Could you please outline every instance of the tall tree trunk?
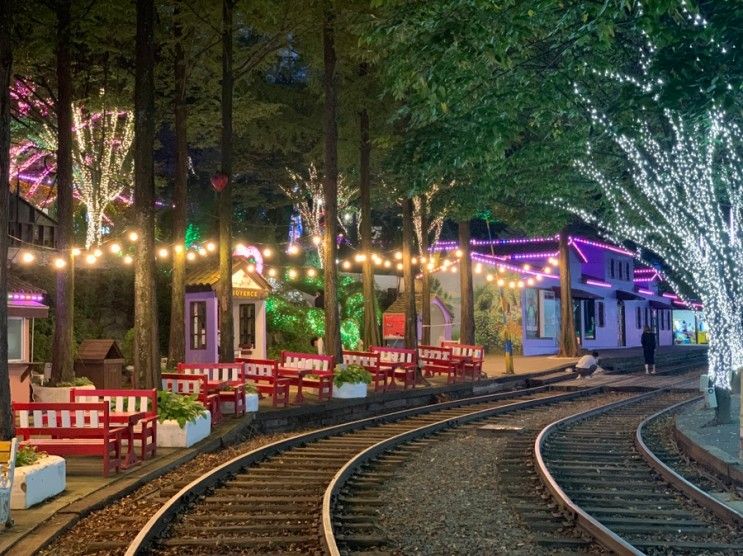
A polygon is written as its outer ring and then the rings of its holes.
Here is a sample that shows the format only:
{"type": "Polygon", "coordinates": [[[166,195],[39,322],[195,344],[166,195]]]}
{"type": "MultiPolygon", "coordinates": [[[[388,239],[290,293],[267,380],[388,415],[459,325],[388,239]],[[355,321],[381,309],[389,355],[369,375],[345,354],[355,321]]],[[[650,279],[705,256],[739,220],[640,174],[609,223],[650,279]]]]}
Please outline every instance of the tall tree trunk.
{"type": "Polygon", "coordinates": [[[0,439],[9,440],[15,436],[14,422],[12,414],[8,364],[7,289],[7,268],[9,212],[9,184],[10,114],[10,85],[12,73],[12,47],[13,3],[8,1],[0,1],[0,262],[2,270],[0,276],[0,439]]]}
{"type": "MultiPolygon", "coordinates": [[[[175,172],[173,206],[173,242],[175,246],[185,246],[187,195],[188,163],[186,88],[186,60],[182,42],[183,38],[179,7],[176,3],[174,13],[175,60],[174,73],[175,87],[174,110],[176,150],[175,159],[175,172]]],[[[186,250],[182,249],[173,249],[171,293],[170,326],[168,362],[171,367],[185,360],[185,276],[186,250]]]]}
{"type": "Polygon", "coordinates": [[[332,0],[324,0],[323,48],[324,70],[323,80],[324,98],[323,121],[324,145],[324,168],[323,187],[325,206],[325,227],[323,240],[325,257],[324,265],[325,331],[324,345],[327,354],[335,356],[338,362],[342,361],[342,354],[337,289],[337,266],[335,262],[337,250],[337,192],[338,188],[337,147],[337,129],[336,112],[337,108],[336,87],[336,56],[334,40],[334,30],[335,16],[332,0]]]}
{"type": "MultiPolygon", "coordinates": [[[[380,334],[377,322],[377,302],[375,293],[373,265],[370,255],[372,249],[371,203],[370,158],[371,145],[369,135],[369,117],[367,109],[363,108],[360,113],[360,194],[361,216],[360,229],[362,250],[366,255],[363,265],[363,279],[364,313],[363,342],[366,350],[372,346],[380,344],[380,334]]],[[[366,64],[360,64],[359,73],[363,78],[367,73],[366,64]]]]}
{"type": "Polygon", "coordinates": [[[459,247],[463,253],[459,263],[460,269],[461,320],[460,327],[460,342],[466,344],[474,344],[474,304],[470,236],[470,220],[465,221],[460,221],[458,226],[459,234],[459,247]]]}
{"type": "Polygon", "coordinates": [[[567,229],[562,229],[559,235],[559,262],[560,284],[560,303],[561,317],[560,321],[559,356],[564,357],[576,357],[580,352],[576,337],[571,286],[570,261],[569,255],[568,234],[567,229]]]}
{"type": "Polygon", "coordinates": [[[135,207],[137,231],[139,235],[134,272],[135,305],[134,312],[134,365],[140,387],[151,388],[160,386],[160,377],[157,309],[155,288],[154,209],[154,161],[153,154],[155,130],[154,89],[154,68],[155,62],[154,49],[154,0],[137,0],[136,58],[135,63],[135,142],[134,203],[135,207]]]}
{"type": "MultiPolygon", "coordinates": [[[[422,343],[426,345],[430,345],[432,340],[431,321],[431,278],[427,263],[421,266],[422,273],[421,288],[421,307],[422,329],[422,343]]],[[[422,257],[428,257],[428,227],[429,225],[428,212],[429,207],[425,195],[421,195],[421,223],[421,231],[419,239],[419,252],[422,257]]]]}
{"type": "Polygon", "coordinates": [[[57,9],[57,38],[56,53],[58,90],[56,107],[57,117],[57,193],[58,247],[60,254],[66,261],[65,268],[58,270],[56,277],[56,294],[51,377],[52,383],[72,381],[74,374],[73,358],[74,348],[74,259],[71,253],[73,238],[73,216],[72,105],[72,84],[70,43],[71,21],[71,0],[59,0],[56,5],[57,9]]]}
{"type": "Polygon", "coordinates": [[[227,178],[227,185],[218,195],[219,233],[219,270],[220,274],[218,286],[220,331],[220,344],[219,355],[222,362],[234,361],[234,325],[232,301],[232,192],[232,138],[233,98],[233,69],[232,62],[233,16],[234,0],[223,0],[222,37],[222,73],[221,108],[222,112],[221,147],[221,171],[227,178]]]}
{"type": "Polygon", "coordinates": [[[405,198],[403,201],[403,209],[402,216],[403,224],[402,253],[404,298],[405,314],[405,344],[408,349],[416,349],[418,344],[417,337],[417,318],[415,294],[415,288],[414,271],[412,261],[414,246],[413,211],[413,202],[411,198],[405,198]]]}

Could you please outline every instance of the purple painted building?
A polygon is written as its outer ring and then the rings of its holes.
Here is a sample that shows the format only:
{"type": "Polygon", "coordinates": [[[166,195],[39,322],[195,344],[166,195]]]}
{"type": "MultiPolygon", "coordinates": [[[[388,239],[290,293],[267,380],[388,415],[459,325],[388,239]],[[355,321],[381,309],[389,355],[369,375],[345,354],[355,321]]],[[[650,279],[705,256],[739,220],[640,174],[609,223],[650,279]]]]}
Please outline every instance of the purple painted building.
{"type": "MultiPolygon", "coordinates": [[[[185,363],[213,363],[218,361],[220,331],[219,330],[219,310],[216,292],[219,276],[218,262],[210,261],[202,265],[190,268],[186,278],[185,313],[186,325],[185,329],[186,339],[185,363]]],[[[232,307],[234,323],[234,345],[236,349],[236,355],[249,355],[258,358],[266,358],[266,313],[265,300],[271,290],[271,286],[259,272],[254,264],[241,257],[235,257],[233,265],[233,275],[232,279],[233,293],[232,307]]]]}

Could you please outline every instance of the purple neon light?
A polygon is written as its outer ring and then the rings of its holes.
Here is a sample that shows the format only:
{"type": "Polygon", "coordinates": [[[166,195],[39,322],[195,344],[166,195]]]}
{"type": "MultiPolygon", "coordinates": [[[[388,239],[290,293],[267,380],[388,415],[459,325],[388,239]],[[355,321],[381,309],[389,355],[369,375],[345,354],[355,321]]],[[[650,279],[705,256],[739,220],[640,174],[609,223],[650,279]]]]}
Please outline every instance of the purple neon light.
{"type": "Polygon", "coordinates": [[[635,256],[631,252],[625,249],[611,245],[599,242],[593,241],[571,236],[570,238],[573,242],[577,242],[592,246],[601,248],[621,254],[631,256],[635,256]]]}
{"type": "Polygon", "coordinates": [[[526,274],[533,276],[539,276],[543,278],[559,279],[559,275],[547,274],[542,272],[531,270],[526,270],[520,267],[503,262],[503,261],[489,255],[485,255],[478,253],[472,253],[471,257],[473,260],[493,266],[501,267],[516,273],[526,274]]]}
{"type": "Polygon", "coordinates": [[[537,259],[555,257],[559,255],[559,251],[557,252],[539,252],[516,254],[505,257],[512,260],[537,259]]]}
{"type": "Polygon", "coordinates": [[[637,289],[638,293],[641,293],[647,295],[655,295],[653,291],[645,289],[639,288],[637,289]]]}
{"type": "Polygon", "coordinates": [[[588,261],[587,257],[585,255],[575,242],[571,239],[569,239],[569,245],[572,245],[575,249],[576,251],[579,255],[583,262],[583,263],[587,263],[588,261]]]}
{"type": "Polygon", "coordinates": [[[678,296],[674,294],[668,293],[663,293],[662,296],[663,297],[674,300],[678,299],[678,296]]]}
{"type": "Polygon", "coordinates": [[[597,280],[590,279],[586,279],[588,280],[585,280],[585,284],[599,287],[610,288],[612,287],[612,285],[608,283],[597,280]]]}
{"type": "Polygon", "coordinates": [[[43,301],[43,295],[37,294],[29,294],[16,292],[12,292],[7,294],[8,300],[15,301],[43,301]]]}

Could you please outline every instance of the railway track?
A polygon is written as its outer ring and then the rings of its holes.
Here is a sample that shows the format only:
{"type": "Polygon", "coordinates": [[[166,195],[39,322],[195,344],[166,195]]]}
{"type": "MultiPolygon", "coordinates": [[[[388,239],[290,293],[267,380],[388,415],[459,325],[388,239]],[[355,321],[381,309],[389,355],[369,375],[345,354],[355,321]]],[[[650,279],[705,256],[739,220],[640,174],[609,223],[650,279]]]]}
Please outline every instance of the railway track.
{"type": "Polygon", "coordinates": [[[651,392],[631,399],[557,421],[543,430],[534,444],[540,476],[558,501],[575,516],[578,524],[605,546],[620,554],[743,554],[743,530],[740,526],[727,523],[709,509],[693,502],[662,478],[645,460],[635,444],[637,429],[645,419],[668,407],[688,399],[690,394],[667,392],[651,392]]]}
{"type": "MultiPolygon", "coordinates": [[[[241,553],[294,552],[323,554],[327,548],[320,515],[326,488],[348,461],[358,454],[384,440],[406,434],[415,437],[417,429],[440,430],[471,420],[481,419],[499,411],[509,411],[542,405],[550,401],[576,399],[599,392],[596,388],[563,394],[542,387],[453,401],[393,413],[314,431],[272,444],[237,457],[188,484],[165,503],[128,547],[127,554],[241,553]]],[[[396,464],[394,457],[386,462],[396,464]]]]}

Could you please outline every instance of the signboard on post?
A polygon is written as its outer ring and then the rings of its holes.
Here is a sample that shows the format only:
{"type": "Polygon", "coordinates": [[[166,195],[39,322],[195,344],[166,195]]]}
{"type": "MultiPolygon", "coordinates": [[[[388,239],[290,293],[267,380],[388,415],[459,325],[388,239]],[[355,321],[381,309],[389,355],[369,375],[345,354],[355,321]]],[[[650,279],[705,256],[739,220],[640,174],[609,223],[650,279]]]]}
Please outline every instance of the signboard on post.
{"type": "Polygon", "coordinates": [[[383,313],[383,339],[400,339],[405,337],[405,313],[383,313]]]}

